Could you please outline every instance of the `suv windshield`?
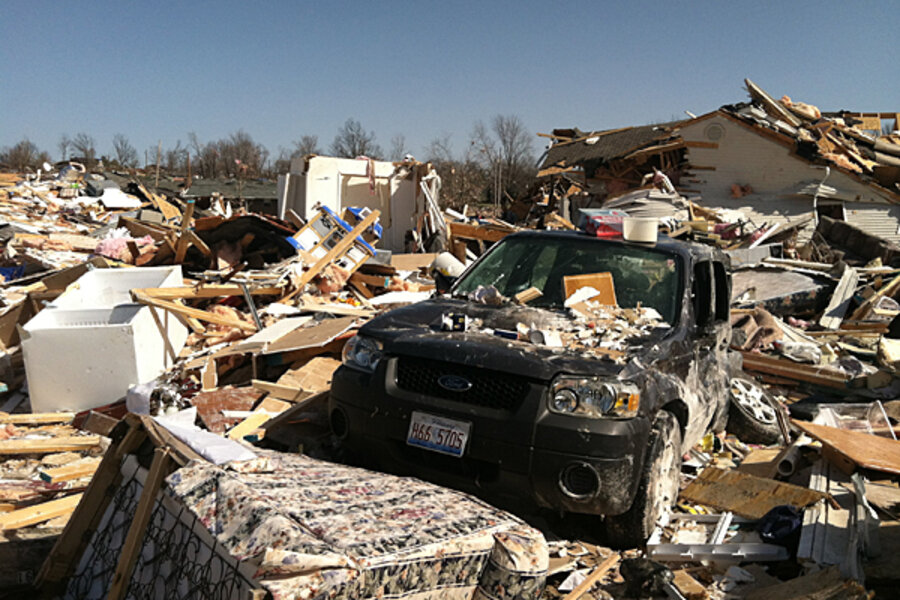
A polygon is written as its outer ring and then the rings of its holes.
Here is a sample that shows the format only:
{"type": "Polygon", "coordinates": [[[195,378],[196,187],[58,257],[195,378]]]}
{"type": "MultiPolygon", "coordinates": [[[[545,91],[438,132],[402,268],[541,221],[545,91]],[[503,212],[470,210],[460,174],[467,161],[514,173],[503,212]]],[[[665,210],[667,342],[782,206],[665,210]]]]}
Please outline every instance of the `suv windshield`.
{"type": "Polygon", "coordinates": [[[503,240],[456,284],[452,293],[458,296],[467,295],[479,286],[494,286],[504,296],[511,297],[531,287],[537,288],[544,295],[529,302],[530,307],[562,308],[566,299],[564,277],[575,275],[611,273],[617,304],[622,308],[632,308],[639,304],[655,308],[667,323],[674,324],[679,310],[681,264],[677,256],[654,249],[604,242],[595,239],[549,236],[508,237],[503,240]]]}

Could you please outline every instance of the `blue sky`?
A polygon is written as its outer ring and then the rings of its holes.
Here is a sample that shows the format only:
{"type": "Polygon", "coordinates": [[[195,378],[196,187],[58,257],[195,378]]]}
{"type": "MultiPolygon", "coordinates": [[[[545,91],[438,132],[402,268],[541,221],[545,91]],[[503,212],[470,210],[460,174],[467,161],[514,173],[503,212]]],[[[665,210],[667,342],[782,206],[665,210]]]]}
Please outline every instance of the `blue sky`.
{"type": "MultiPolygon", "coordinates": [[[[749,77],[777,98],[784,94],[827,110],[900,111],[900,5],[896,2],[640,2],[230,2],[152,2],[109,1],[41,3],[4,0],[0,5],[0,146],[9,146],[25,136],[56,157],[59,135],[86,132],[96,137],[99,153],[111,153],[113,134],[125,133],[139,152],[161,140],[166,148],[194,130],[203,141],[222,138],[242,127],[274,155],[304,134],[316,134],[325,149],[347,117],[357,118],[386,150],[393,135],[403,134],[412,153],[421,158],[428,141],[449,133],[457,153],[462,151],[476,120],[499,114],[518,114],[531,132],[548,132],[555,127],[608,128],[681,118],[686,110],[699,114],[746,99],[742,78],[749,77]]],[[[545,141],[534,137],[537,150],[545,141]]]]}

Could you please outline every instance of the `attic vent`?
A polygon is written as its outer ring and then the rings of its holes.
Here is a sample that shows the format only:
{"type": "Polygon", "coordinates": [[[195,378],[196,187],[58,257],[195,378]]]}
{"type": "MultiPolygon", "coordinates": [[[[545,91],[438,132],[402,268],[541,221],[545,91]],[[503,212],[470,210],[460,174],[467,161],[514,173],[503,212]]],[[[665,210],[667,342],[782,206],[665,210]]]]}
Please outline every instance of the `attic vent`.
{"type": "Polygon", "coordinates": [[[716,123],[712,123],[705,128],[704,133],[705,137],[709,140],[713,141],[717,141],[721,139],[725,135],[725,131],[724,127],[720,124],[716,123]]]}

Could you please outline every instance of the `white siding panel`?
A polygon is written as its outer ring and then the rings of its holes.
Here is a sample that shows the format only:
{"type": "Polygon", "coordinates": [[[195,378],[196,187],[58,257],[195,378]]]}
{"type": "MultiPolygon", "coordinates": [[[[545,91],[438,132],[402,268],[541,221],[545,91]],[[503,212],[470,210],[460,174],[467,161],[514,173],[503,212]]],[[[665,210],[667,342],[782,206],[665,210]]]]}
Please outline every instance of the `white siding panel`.
{"type": "Polygon", "coordinates": [[[878,236],[896,243],[900,243],[900,234],[897,233],[900,226],[900,207],[893,205],[886,205],[871,203],[845,203],[846,220],[851,224],[856,226],[870,234],[878,236]]]}
{"type": "MultiPolygon", "coordinates": [[[[821,181],[825,174],[824,169],[812,167],[807,161],[792,155],[789,148],[759,134],[729,118],[718,115],[685,125],[681,129],[681,135],[685,141],[711,142],[706,133],[711,126],[720,125],[722,136],[715,140],[718,148],[688,148],[688,160],[695,165],[715,167],[715,170],[694,170],[696,181],[683,181],[681,185],[699,190],[704,197],[719,197],[730,194],[732,184],[750,185],[757,194],[773,195],[794,194],[807,184],[821,181]]],[[[868,201],[883,202],[888,200],[873,188],[857,181],[845,174],[832,169],[825,185],[837,188],[839,197],[852,201],[868,201]]]]}

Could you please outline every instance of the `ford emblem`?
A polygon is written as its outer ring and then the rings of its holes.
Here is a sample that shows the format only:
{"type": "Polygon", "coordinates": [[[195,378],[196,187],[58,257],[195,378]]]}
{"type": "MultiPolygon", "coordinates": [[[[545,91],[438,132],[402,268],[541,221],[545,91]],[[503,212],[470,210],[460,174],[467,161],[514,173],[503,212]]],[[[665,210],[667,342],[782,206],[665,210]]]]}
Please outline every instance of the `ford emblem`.
{"type": "Polygon", "coordinates": [[[443,388],[449,391],[456,392],[465,392],[472,388],[472,383],[467,379],[463,377],[455,375],[444,375],[438,378],[437,383],[443,388]]]}

